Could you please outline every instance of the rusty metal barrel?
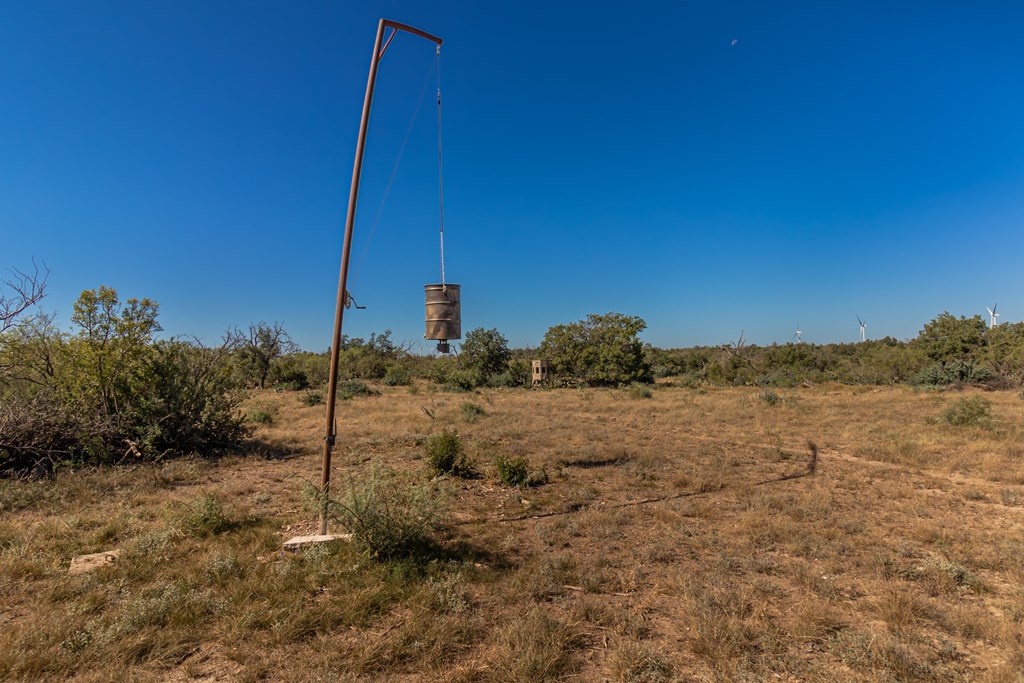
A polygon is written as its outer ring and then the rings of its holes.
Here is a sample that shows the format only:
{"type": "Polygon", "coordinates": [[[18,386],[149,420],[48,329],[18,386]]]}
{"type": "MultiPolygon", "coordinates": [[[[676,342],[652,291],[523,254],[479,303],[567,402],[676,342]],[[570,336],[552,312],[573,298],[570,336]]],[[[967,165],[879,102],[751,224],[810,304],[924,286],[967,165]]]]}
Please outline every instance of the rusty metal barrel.
{"type": "Polygon", "coordinates": [[[461,324],[460,285],[454,284],[430,284],[425,286],[425,316],[426,330],[425,339],[431,340],[446,341],[461,338],[461,324]]]}

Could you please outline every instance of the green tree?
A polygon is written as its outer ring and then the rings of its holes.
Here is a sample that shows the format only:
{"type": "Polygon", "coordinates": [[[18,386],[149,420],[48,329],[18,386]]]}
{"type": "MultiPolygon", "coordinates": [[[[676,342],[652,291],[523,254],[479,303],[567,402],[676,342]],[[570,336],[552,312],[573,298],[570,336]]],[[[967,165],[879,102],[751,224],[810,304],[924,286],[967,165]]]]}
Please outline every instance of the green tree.
{"type": "Polygon", "coordinates": [[[391,367],[405,354],[405,350],[391,339],[391,330],[385,330],[382,334],[371,333],[369,341],[359,338],[343,337],[340,347],[339,372],[341,376],[356,379],[366,379],[379,380],[384,378],[391,367]]]}
{"type": "Polygon", "coordinates": [[[242,374],[246,382],[265,389],[267,379],[273,367],[283,356],[298,350],[281,323],[277,322],[272,324],[262,321],[258,323],[251,323],[246,331],[236,328],[226,334],[226,343],[236,348],[242,374]]]}
{"type": "Polygon", "coordinates": [[[944,312],[926,324],[914,342],[931,360],[940,362],[955,361],[973,361],[980,356],[986,341],[986,324],[979,314],[969,318],[962,316],[958,319],[948,312],[944,312]]]}
{"type": "Polygon", "coordinates": [[[987,342],[984,359],[998,373],[1018,383],[1024,381],[1024,322],[1000,324],[987,331],[987,342]]]}
{"type": "Polygon", "coordinates": [[[232,348],[227,341],[218,347],[208,348],[196,342],[173,339],[153,344],[152,382],[134,418],[133,432],[141,448],[147,453],[205,453],[236,446],[248,433],[238,409],[242,396],[229,361],[232,348]]]}
{"type": "Polygon", "coordinates": [[[550,328],[545,335],[540,348],[541,354],[551,361],[556,372],[575,377],[597,385],[613,385],[638,381],[649,383],[652,379],[651,369],[645,357],[643,344],[636,336],[647,327],[643,318],[613,312],[601,315],[591,314],[584,320],[575,323],[559,325],[550,328]]]}
{"type": "Polygon", "coordinates": [[[69,342],[69,352],[74,361],[63,375],[64,389],[72,394],[73,399],[88,405],[95,405],[103,415],[112,416],[128,411],[151,377],[152,345],[153,335],[161,329],[157,321],[158,304],[148,299],[129,299],[122,304],[115,289],[100,285],[99,289],[83,291],[74,305],[71,321],[78,329],[69,342]]]}
{"type": "Polygon", "coordinates": [[[512,354],[509,348],[507,338],[495,328],[489,330],[482,328],[477,328],[467,333],[461,348],[459,357],[460,361],[465,367],[478,373],[481,381],[486,382],[491,378],[501,373],[508,371],[512,354]]]}

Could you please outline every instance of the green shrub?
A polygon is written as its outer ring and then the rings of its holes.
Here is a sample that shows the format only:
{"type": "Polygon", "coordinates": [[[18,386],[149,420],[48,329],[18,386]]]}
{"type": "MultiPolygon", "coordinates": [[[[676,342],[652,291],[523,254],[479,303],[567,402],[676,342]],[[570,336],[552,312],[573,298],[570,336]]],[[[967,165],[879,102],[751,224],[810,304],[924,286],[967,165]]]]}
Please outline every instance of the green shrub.
{"type": "Polygon", "coordinates": [[[914,384],[926,386],[945,386],[955,384],[976,384],[990,382],[997,379],[997,375],[988,367],[976,365],[975,363],[959,360],[935,363],[922,369],[912,380],[914,384]]]}
{"type": "Polygon", "coordinates": [[[458,434],[445,428],[442,433],[431,437],[427,441],[425,447],[427,462],[432,472],[435,476],[447,474],[458,476],[465,476],[471,472],[472,468],[465,453],[458,434]]]}
{"type": "Polygon", "coordinates": [[[616,313],[610,313],[602,315],[591,314],[584,321],[551,327],[546,333],[540,347],[540,355],[551,360],[555,372],[563,376],[576,378],[594,385],[616,386],[633,382],[650,382],[652,378],[651,368],[644,352],[644,346],[637,335],[646,328],[646,322],[642,318],[616,313]]]}
{"type": "Polygon", "coordinates": [[[472,371],[476,378],[478,384],[489,383],[495,376],[507,372],[512,355],[506,338],[496,329],[477,328],[468,332],[461,347],[459,361],[461,366],[472,371]]]}
{"type": "Polygon", "coordinates": [[[402,365],[392,365],[387,371],[382,381],[387,386],[407,386],[411,384],[412,380],[412,371],[408,366],[402,365]]]}
{"type": "Polygon", "coordinates": [[[972,397],[959,399],[943,412],[942,419],[948,424],[956,426],[988,426],[992,423],[991,408],[991,401],[981,396],[972,397]]]}
{"type": "Polygon", "coordinates": [[[505,486],[522,488],[527,486],[529,482],[528,464],[525,458],[507,458],[500,454],[496,459],[496,465],[499,482],[505,486]]]}
{"type": "Polygon", "coordinates": [[[5,382],[0,408],[0,469],[29,470],[44,464],[94,465],[120,462],[128,452],[133,458],[154,460],[173,455],[192,454],[210,455],[239,446],[248,432],[238,408],[242,397],[231,368],[232,347],[229,342],[216,349],[175,339],[156,341],[158,304],[147,299],[121,302],[114,289],[102,287],[83,292],[73,309],[73,334],[63,334],[44,322],[19,329],[19,337],[0,339],[7,365],[20,379],[5,382]]]}
{"type": "Polygon", "coordinates": [[[759,400],[769,405],[775,405],[779,403],[781,399],[777,393],[770,389],[766,389],[758,395],[759,400]]]}
{"type": "Polygon", "coordinates": [[[136,410],[128,415],[144,458],[155,458],[170,454],[215,454],[224,450],[239,447],[248,433],[238,410],[243,395],[228,371],[228,347],[210,348],[177,340],[158,342],[155,346],[152,374],[147,394],[136,410]]]}
{"type": "Polygon", "coordinates": [[[626,390],[629,395],[634,398],[642,398],[647,399],[652,398],[653,392],[650,386],[640,383],[631,383],[626,390]]]}
{"type": "Polygon", "coordinates": [[[324,392],[319,390],[308,390],[299,396],[302,404],[308,407],[312,407],[323,403],[325,399],[324,392]]]}
{"type": "Polygon", "coordinates": [[[351,483],[346,499],[333,507],[340,522],[352,536],[354,544],[372,557],[383,560],[406,558],[426,558],[437,545],[436,536],[445,526],[445,502],[435,487],[401,482],[394,473],[375,469],[368,479],[351,483]]]}
{"type": "Polygon", "coordinates": [[[485,384],[490,376],[483,374],[480,368],[471,364],[469,360],[465,360],[461,357],[445,357],[432,359],[428,375],[435,383],[443,385],[447,391],[470,391],[485,384]]]}
{"type": "Polygon", "coordinates": [[[502,372],[489,376],[485,382],[486,386],[493,388],[512,388],[521,386],[526,382],[513,370],[507,370],[502,372]]]}
{"type": "Polygon", "coordinates": [[[308,377],[295,358],[288,356],[279,359],[271,365],[268,380],[274,388],[295,391],[307,389],[310,385],[308,377]]]}
{"type": "Polygon", "coordinates": [[[181,527],[189,536],[202,537],[219,534],[229,530],[231,524],[224,512],[221,502],[215,495],[207,494],[188,506],[182,521],[181,527]]]}
{"type": "Polygon", "coordinates": [[[368,386],[365,382],[358,380],[347,380],[338,384],[337,389],[337,396],[343,400],[348,400],[358,396],[370,396],[379,395],[379,392],[368,386]]]}
{"type": "Polygon", "coordinates": [[[470,402],[463,402],[460,408],[461,415],[464,420],[471,423],[475,421],[486,414],[483,408],[477,404],[470,402]]]}
{"type": "Polygon", "coordinates": [[[268,426],[274,423],[274,417],[272,409],[261,408],[250,411],[246,416],[246,420],[249,422],[268,426]]]}
{"type": "Polygon", "coordinates": [[[445,383],[446,388],[452,389],[458,391],[470,391],[481,384],[481,377],[477,371],[470,369],[457,369],[448,373],[445,383]]]}

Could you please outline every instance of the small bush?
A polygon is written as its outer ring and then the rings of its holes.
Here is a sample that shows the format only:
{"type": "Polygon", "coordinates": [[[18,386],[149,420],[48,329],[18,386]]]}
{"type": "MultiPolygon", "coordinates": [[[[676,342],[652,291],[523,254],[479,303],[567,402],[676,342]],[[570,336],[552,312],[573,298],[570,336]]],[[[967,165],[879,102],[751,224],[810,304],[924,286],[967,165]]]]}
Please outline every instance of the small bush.
{"type": "Polygon", "coordinates": [[[525,458],[507,458],[502,455],[498,455],[496,461],[496,465],[499,482],[505,486],[522,488],[527,486],[529,482],[528,464],[525,458]]]}
{"type": "Polygon", "coordinates": [[[358,396],[370,396],[379,395],[379,392],[369,387],[366,383],[359,380],[348,380],[338,384],[337,389],[337,396],[343,400],[348,400],[358,396]]]}
{"type": "Polygon", "coordinates": [[[274,421],[273,411],[261,408],[249,412],[246,417],[247,422],[264,425],[271,425],[274,421]]]}
{"type": "Polygon", "coordinates": [[[956,426],[988,426],[992,423],[991,410],[991,401],[983,397],[976,396],[967,398],[961,398],[943,412],[942,419],[948,424],[956,426]]]}
{"type": "Polygon", "coordinates": [[[216,554],[207,561],[203,571],[203,577],[207,582],[221,585],[244,574],[244,569],[234,556],[225,554],[216,554]]]}
{"type": "Polygon", "coordinates": [[[228,530],[231,524],[224,512],[221,502],[215,495],[208,494],[188,506],[186,513],[182,519],[182,530],[193,537],[202,537],[219,534],[228,530]]]}
{"type": "Polygon", "coordinates": [[[458,369],[449,373],[446,379],[445,385],[449,390],[464,391],[470,391],[481,384],[481,378],[478,372],[468,369],[458,369]]]}
{"type": "Polygon", "coordinates": [[[305,372],[298,368],[294,367],[294,360],[289,358],[287,363],[280,362],[272,366],[269,375],[269,379],[272,385],[277,389],[296,391],[300,391],[309,388],[309,381],[305,372]]]}
{"type": "Polygon", "coordinates": [[[647,385],[640,383],[632,383],[626,390],[629,395],[634,398],[647,399],[652,398],[653,394],[652,389],[647,385]]]}
{"type": "Polygon", "coordinates": [[[340,522],[352,535],[354,545],[372,557],[383,560],[406,558],[426,559],[437,546],[436,536],[445,525],[445,502],[434,487],[401,482],[392,472],[375,469],[367,480],[351,483],[345,502],[332,506],[340,522]]]}
{"type": "Polygon", "coordinates": [[[308,407],[312,407],[323,403],[325,399],[324,392],[317,390],[308,390],[300,395],[300,400],[302,404],[308,407]]]}
{"type": "Polygon", "coordinates": [[[985,584],[978,576],[962,565],[951,561],[936,561],[929,563],[928,568],[944,575],[957,587],[965,587],[977,592],[982,592],[986,590],[985,584]]]}
{"type": "Polygon", "coordinates": [[[428,465],[435,476],[446,474],[451,474],[457,476],[464,476],[470,473],[472,468],[466,456],[458,434],[445,428],[442,433],[429,438],[425,446],[428,465]]]}
{"type": "Polygon", "coordinates": [[[412,372],[409,367],[402,365],[393,365],[387,371],[382,381],[387,386],[407,386],[411,384],[412,380],[412,372]]]}
{"type": "Polygon", "coordinates": [[[1024,495],[1019,491],[1011,489],[1002,489],[1000,492],[1000,498],[1003,505],[1014,507],[1024,505],[1024,495]]]}
{"type": "Polygon", "coordinates": [[[671,664],[660,654],[645,643],[625,641],[620,643],[610,657],[611,666],[615,676],[615,680],[625,683],[661,683],[673,680],[673,670],[671,664]]]}
{"type": "Polygon", "coordinates": [[[480,417],[486,415],[486,414],[483,408],[477,404],[470,402],[466,402],[461,405],[460,410],[463,419],[467,422],[473,423],[480,417]]]}
{"type": "Polygon", "coordinates": [[[776,392],[770,389],[766,389],[760,393],[758,397],[760,401],[773,406],[780,402],[780,397],[776,392]]]}
{"type": "Polygon", "coordinates": [[[486,382],[486,386],[493,388],[512,388],[522,386],[525,382],[524,378],[521,373],[511,369],[489,376],[486,382]]]}
{"type": "Polygon", "coordinates": [[[944,386],[958,384],[974,384],[987,383],[997,379],[997,375],[990,368],[959,360],[932,364],[924,368],[913,378],[912,383],[924,386],[944,386]]]}

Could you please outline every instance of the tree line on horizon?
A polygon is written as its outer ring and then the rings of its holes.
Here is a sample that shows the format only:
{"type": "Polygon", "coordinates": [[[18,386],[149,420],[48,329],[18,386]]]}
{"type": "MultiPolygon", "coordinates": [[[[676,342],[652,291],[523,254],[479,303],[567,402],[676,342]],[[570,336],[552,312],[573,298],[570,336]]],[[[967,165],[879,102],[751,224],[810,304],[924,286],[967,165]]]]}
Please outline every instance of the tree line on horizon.
{"type": "MultiPolygon", "coordinates": [[[[74,305],[70,330],[60,330],[38,305],[45,293],[45,276],[37,271],[0,282],[0,472],[49,471],[56,466],[155,460],[185,454],[208,456],[244,447],[251,431],[240,405],[248,390],[296,391],[308,406],[323,402],[330,354],[299,350],[281,323],[260,322],[227,329],[219,345],[208,347],[191,338],[157,339],[159,304],[146,298],[121,300],[116,291],[106,286],[84,291],[74,305]]],[[[926,387],[973,385],[996,389],[1020,387],[1024,377],[1024,322],[988,327],[980,316],[962,317],[942,312],[909,342],[888,338],[857,343],[745,345],[741,342],[712,347],[658,349],[638,339],[647,324],[642,318],[613,312],[551,327],[537,348],[512,349],[499,329],[477,328],[467,333],[456,356],[419,356],[392,340],[390,330],[364,338],[344,337],[339,349],[340,397],[376,393],[371,385],[400,386],[424,383],[435,390],[468,391],[483,387],[530,387],[531,359],[548,359],[554,372],[547,385],[612,387],[658,381],[690,387],[705,385],[791,387],[802,383],[909,384],[926,387]]]]}

